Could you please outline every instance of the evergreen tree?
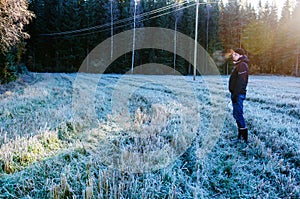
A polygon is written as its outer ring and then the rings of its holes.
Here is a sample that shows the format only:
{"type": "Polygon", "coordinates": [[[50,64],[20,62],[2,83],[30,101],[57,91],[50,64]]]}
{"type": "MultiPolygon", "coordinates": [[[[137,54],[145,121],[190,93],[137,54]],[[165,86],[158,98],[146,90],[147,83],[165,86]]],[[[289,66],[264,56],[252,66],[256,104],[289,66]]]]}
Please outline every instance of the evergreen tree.
{"type": "Polygon", "coordinates": [[[294,59],[295,67],[294,71],[293,72],[294,75],[299,76],[299,64],[300,46],[300,36],[299,38],[300,32],[300,25],[299,27],[300,21],[300,0],[297,0],[295,9],[293,11],[291,19],[289,23],[289,28],[290,32],[289,36],[291,39],[291,54],[294,59]]]}
{"type": "Polygon", "coordinates": [[[218,50],[222,49],[222,44],[218,36],[219,28],[219,20],[220,14],[219,5],[217,4],[210,4],[212,5],[211,10],[209,24],[209,31],[210,29],[208,41],[209,41],[209,48],[207,49],[210,54],[214,53],[217,49],[218,50]]]}
{"type": "MultiPolygon", "coordinates": [[[[180,31],[192,38],[195,38],[195,16],[196,18],[195,6],[193,6],[183,10],[183,17],[180,24],[179,25],[179,31],[180,31]]],[[[186,46],[187,50],[189,53],[190,59],[192,60],[194,56],[194,44],[193,44],[189,46],[186,46]]],[[[187,74],[191,75],[193,72],[192,63],[188,63],[188,67],[187,65],[186,68],[187,74]]]]}
{"type": "Polygon", "coordinates": [[[83,34],[81,38],[84,40],[83,44],[85,51],[84,56],[87,60],[86,65],[88,71],[91,63],[91,61],[89,55],[90,51],[91,51],[98,45],[103,41],[109,37],[110,37],[110,29],[109,25],[99,29],[94,29],[91,27],[95,27],[101,25],[108,24],[108,22],[106,16],[107,15],[105,5],[106,1],[88,0],[82,4],[83,21],[82,19],[82,27],[88,28],[88,29],[92,28],[92,30],[88,31],[87,34],[83,34]]]}
{"type": "Polygon", "coordinates": [[[273,65],[272,55],[273,45],[274,40],[276,31],[277,23],[277,16],[275,11],[273,11],[277,9],[267,3],[263,7],[263,5],[260,6],[257,18],[253,17],[246,27],[243,32],[243,45],[246,50],[250,53],[250,58],[253,58],[251,62],[256,66],[260,67],[252,69],[252,72],[267,73],[271,73],[271,65],[273,65]],[[275,31],[270,31],[271,29],[275,29],[275,31]]]}
{"type": "Polygon", "coordinates": [[[28,40],[28,43],[27,48],[28,46],[27,55],[27,65],[28,69],[36,71],[38,71],[38,69],[43,70],[42,67],[43,63],[42,65],[43,60],[41,55],[40,54],[44,53],[42,48],[44,42],[40,39],[38,39],[38,35],[44,33],[43,31],[46,30],[47,24],[44,22],[46,21],[45,16],[45,4],[44,0],[32,0],[30,4],[29,5],[29,9],[33,12],[34,12],[36,16],[33,21],[28,27],[30,36],[32,37],[28,40]]]}
{"type": "Polygon", "coordinates": [[[276,35],[278,31],[278,9],[275,4],[272,4],[267,12],[268,13],[266,16],[266,22],[269,28],[270,27],[269,31],[271,35],[270,36],[273,40],[270,45],[267,49],[265,53],[266,61],[267,59],[268,63],[266,63],[266,73],[271,73],[271,74],[275,73],[276,58],[277,58],[276,54],[274,51],[275,48],[276,50],[276,42],[275,44],[276,39],[276,35]]]}
{"type": "Polygon", "coordinates": [[[177,30],[178,24],[181,20],[182,18],[183,12],[180,8],[180,6],[181,6],[179,1],[177,0],[175,0],[175,11],[173,15],[174,17],[174,40],[173,57],[173,61],[174,73],[176,69],[176,58],[177,56],[176,57],[177,45],[177,30]]]}
{"type": "MultiPolygon", "coordinates": [[[[61,44],[60,46],[56,46],[58,52],[60,56],[59,59],[61,65],[59,70],[62,71],[66,72],[70,72],[74,71],[79,68],[80,64],[84,57],[84,46],[82,46],[81,38],[75,37],[70,37],[66,36],[62,38],[61,39],[61,44]]],[[[81,22],[82,18],[80,16],[80,6],[78,1],[66,1],[61,5],[63,6],[62,11],[61,30],[65,31],[69,31],[76,30],[81,28],[81,22]]]]}
{"type": "MultiPolygon", "coordinates": [[[[45,0],[45,18],[49,20],[45,21],[47,25],[44,33],[58,33],[63,31],[61,22],[63,17],[62,15],[63,11],[63,5],[62,7],[63,1],[61,0],[45,0]]],[[[52,38],[47,39],[44,45],[42,57],[44,53],[45,59],[45,63],[43,63],[47,66],[46,70],[51,71],[56,71],[56,72],[60,71],[60,57],[59,48],[64,45],[61,39],[61,38],[56,37],[52,37],[52,38]]]]}
{"type": "MultiPolygon", "coordinates": [[[[234,0],[224,5],[222,1],[220,3],[219,30],[218,28],[219,39],[221,40],[224,49],[227,51],[230,49],[233,49],[237,47],[242,47],[246,49],[250,47],[249,45],[254,45],[251,43],[256,41],[248,36],[256,32],[250,24],[255,24],[256,20],[256,15],[253,8],[251,4],[249,4],[242,6],[238,0],[234,0]]],[[[224,66],[223,70],[227,75],[231,69],[229,68],[228,63],[232,63],[227,60],[224,66]]]]}
{"type": "Polygon", "coordinates": [[[242,10],[241,6],[237,0],[234,0],[229,3],[225,6],[221,4],[220,13],[219,23],[220,27],[219,32],[219,38],[221,39],[224,49],[231,49],[237,47],[241,47],[241,35],[243,28],[242,24],[243,25],[242,21],[243,19],[242,10]]]}
{"type": "Polygon", "coordinates": [[[279,65],[276,69],[279,73],[286,74],[291,74],[293,69],[293,64],[294,64],[292,55],[293,53],[291,47],[291,43],[292,43],[289,30],[289,22],[291,19],[291,5],[290,0],[286,0],[285,4],[284,5],[279,23],[279,27],[278,34],[276,42],[276,47],[278,51],[277,52],[279,65]]]}

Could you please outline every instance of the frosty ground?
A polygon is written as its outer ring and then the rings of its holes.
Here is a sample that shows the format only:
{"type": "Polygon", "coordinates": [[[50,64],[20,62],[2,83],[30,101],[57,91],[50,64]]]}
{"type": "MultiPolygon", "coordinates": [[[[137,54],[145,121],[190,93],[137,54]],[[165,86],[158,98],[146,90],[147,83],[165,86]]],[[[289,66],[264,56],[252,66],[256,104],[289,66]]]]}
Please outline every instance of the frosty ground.
{"type": "Polygon", "coordinates": [[[243,143],[233,144],[231,139],[236,137],[236,127],[231,112],[227,88],[228,76],[200,76],[194,81],[188,76],[99,75],[93,74],[39,74],[31,73],[20,78],[17,82],[2,86],[0,90],[0,198],[93,198],[104,198],[299,198],[300,160],[300,78],[277,76],[250,76],[247,97],[245,104],[245,116],[250,132],[250,142],[247,146],[243,143]]]}

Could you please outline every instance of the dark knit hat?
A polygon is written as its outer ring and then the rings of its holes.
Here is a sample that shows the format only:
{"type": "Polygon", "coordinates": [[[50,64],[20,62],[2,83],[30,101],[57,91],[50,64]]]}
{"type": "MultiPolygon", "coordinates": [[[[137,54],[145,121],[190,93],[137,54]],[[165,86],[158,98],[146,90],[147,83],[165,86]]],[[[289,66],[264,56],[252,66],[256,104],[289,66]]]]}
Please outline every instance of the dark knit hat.
{"type": "Polygon", "coordinates": [[[246,53],[244,49],[240,48],[236,48],[234,51],[234,52],[239,54],[240,55],[245,55],[246,53]]]}

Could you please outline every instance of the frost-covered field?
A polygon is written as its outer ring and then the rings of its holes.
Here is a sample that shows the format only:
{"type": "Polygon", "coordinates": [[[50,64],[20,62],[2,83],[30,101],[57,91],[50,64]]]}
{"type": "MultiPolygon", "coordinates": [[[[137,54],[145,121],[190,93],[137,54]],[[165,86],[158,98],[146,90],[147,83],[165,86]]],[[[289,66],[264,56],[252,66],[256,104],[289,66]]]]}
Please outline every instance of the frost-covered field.
{"type": "Polygon", "coordinates": [[[207,76],[192,82],[192,77],[170,76],[115,75],[69,74],[29,74],[16,82],[0,87],[0,198],[186,198],[300,198],[300,78],[273,76],[251,76],[249,80],[248,94],[245,103],[245,116],[250,132],[250,142],[247,146],[243,143],[234,144],[231,139],[236,137],[236,126],[231,114],[227,89],[228,77],[207,76]]]}

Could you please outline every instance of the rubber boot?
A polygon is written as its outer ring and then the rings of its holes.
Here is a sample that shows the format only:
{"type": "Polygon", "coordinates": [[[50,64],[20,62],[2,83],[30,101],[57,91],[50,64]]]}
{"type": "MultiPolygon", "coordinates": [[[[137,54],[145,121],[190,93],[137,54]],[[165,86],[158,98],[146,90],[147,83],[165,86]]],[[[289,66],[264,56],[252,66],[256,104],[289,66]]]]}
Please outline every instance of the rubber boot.
{"type": "Polygon", "coordinates": [[[241,132],[241,136],[245,142],[246,143],[248,143],[248,129],[246,128],[242,128],[240,129],[239,130],[240,134],[241,132]]]}
{"type": "Polygon", "coordinates": [[[242,132],[240,128],[238,130],[238,140],[240,140],[242,136],[242,132]]]}
{"type": "Polygon", "coordinates": [[[238,137],[231,140],[233,141],[233,142],[237,144],[238,143],[239,143],[242,137],[242,132],[239,128],[238,131],[238,137]]]}

